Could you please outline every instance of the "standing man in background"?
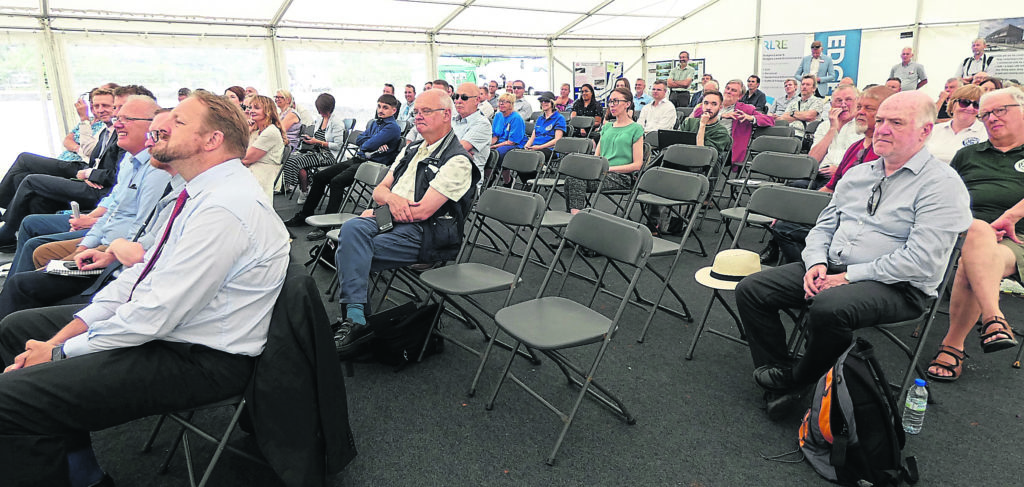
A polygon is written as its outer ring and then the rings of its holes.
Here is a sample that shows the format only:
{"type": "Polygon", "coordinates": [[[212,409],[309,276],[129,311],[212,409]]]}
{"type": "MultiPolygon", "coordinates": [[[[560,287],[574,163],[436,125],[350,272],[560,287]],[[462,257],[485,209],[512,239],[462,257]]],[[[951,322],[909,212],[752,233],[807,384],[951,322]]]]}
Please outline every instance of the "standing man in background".
{"type": "Polygon", "coordinates": [[[928,82],[927,76],[922,65],[912,61],[914,53],[912,47],[904,47],[901,53],[901,63],[896,64],[891,68],[889,77],[899,79],[901,83],[901,91],[909,91],[921,88],[928,82]]]}
{"type": "Polygon", "coordinates": [[[811,50],[812,54],[804,57],[795,74],[795,79],[801,79],[806,75],[814,75],[817,86],[817,96],[823,98],[825,97],[827,89],[825,85],[828,83],[836,80],[836,75],[833,64],[833,61],[830,56],[822,56],[822,42],[815,40],[811,45],[811,50]]]}
{"type": "Polygon", "coordinates": [[[679,53],[679,65],[671,70],[668,79],[666,80],[671,91],[670,100],[674,106],[679,107],[689,106],[690,98],[690,87],[696,75],[695,70],[689,64],[689,54],[686,50],[679,53]]]}

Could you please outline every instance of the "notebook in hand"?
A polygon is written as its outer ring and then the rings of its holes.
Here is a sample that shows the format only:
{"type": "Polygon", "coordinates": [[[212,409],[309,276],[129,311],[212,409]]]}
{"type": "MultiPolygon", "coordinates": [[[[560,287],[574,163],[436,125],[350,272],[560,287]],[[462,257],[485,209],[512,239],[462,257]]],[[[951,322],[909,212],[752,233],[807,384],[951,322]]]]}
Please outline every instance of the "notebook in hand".
{"type": "Polygon", "coordinates": [[[44,270],[45,273],[63,276],[78,277],[87,277],[100,275],[104,269],[82,270],[78,269],[74,261],[50,260],[44,270]]]}

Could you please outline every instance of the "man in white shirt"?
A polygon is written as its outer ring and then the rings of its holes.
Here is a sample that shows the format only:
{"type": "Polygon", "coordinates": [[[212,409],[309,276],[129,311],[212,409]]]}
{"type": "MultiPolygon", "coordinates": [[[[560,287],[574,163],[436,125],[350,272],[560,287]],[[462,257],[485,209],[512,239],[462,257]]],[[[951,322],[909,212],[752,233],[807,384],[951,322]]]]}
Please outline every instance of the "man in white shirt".
{"type": "Polygon", "coordinates": [[[674,128],[677,118],[676,110],[672,103],[666,98],[668,90],[667,83],[663,80],[659,80],[654,82],[650,90],[653,101],[642,109],[637,122],[643,127],[645,134],[657,130],[671,130],[674,128]]]}
{"type": "Polygon", "coordinates": [[[479,89],[472,83],[463,83],[457,88],[453,98],[457,113],[452,117],[452,127],[462,146],[471,154],[474,163],[482,174],[490,152],[491,131],[491,125],[478,108],[481,104],[479,100],[479,89]]]}
{"type": "Polygon", "coordinates": [[[834,173],[847,149],[855,142],[863,137],[856,133],[855,124],[849,123],[853,120],[855,113],[854,109],[859,92],[855,86],[849,85],[841,85],[832,93],[831,106],[827,119],[820,123],[814,135],[814,141],[808,155],[819,161],[818,177],[808,189],[816,189],[827,183],[834,173]]]}
{"type": "Polygon", "coordinates": [[[777,118],[791,122],[790,124],[796,131],[796,136],[800,137],[804,137],[804,130],[807,123],[820,119],[825,106],[822,98],[815,96],[815,92],[817,85],[814,75],[806,75],[801,79],[800,88],[800,97],[793,100],[787,107],[785,113],[777,118]]]}
{"type": "Polygon", "coordinates": [[[985,54],[986,42],[983,38],[977,38],[972,43],[972,56],[964,59],[960,67],[958,74],[964,84],[972,84],[975,75],[980,72],[986,72],[991,73],[994,68],[994,59],[992,56],[985,54]]]}
{"type": "Polygon", "coordinates": [[[412,114],[414,109],[414,103],[416,95],[416,91],[414,85],[410,84],[405,85],[404,95],[406,102],[397,116],[397,120],[401,121],[405,120],[411,124],[413,118],[412,114]]]}
{"type": "Polygon", "coordinates": [[[88,485],[109,481],[96,462],[87,433],[143,417],[187,409],[242,394],[252,373],[255,357],[263,353],[271,312],[281,288],[289,258],[287,232],[253,176],[240,162],[248,144],[248,127],[242,111],[225,99],[200,90],[173,109],[174,131],[152,148],[153,156],[175,168],[188,183],[175,204],[158,244],[148,252],[144,261],[128,269],[95,296],[91,305],[75,313],[65,307],[43,308],[13,314],[5,320],[36,322],[40,339],[57,331],[47,342],[31,340],[0,377],[0,466],[6,486],[57,485],[88,485]],[[75,318],[60,329],[71,312],[75,318]]]}

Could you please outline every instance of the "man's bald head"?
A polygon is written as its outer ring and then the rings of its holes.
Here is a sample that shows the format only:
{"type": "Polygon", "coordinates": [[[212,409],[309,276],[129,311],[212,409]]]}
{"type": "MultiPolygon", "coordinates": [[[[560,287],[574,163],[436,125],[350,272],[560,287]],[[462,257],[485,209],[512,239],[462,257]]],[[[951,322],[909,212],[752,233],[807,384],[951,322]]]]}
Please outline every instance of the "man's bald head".
{"type": "Polygon", "coordinates": [[[451,121],[455,107],[452,100],[445,90],[433,88],[423,92],[415,100],[415,110],[418,114],[413,118],[417,130],[423,137],[428,144],[438,141],[451,130],[451,121]]]}

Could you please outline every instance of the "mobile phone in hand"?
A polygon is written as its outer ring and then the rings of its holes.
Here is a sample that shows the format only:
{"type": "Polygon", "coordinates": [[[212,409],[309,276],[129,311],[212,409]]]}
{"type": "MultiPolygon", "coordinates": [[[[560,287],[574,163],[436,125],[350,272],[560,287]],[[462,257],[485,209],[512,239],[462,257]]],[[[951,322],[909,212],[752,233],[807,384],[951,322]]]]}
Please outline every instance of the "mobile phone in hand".
{"type": "Polygon", "coordinates": [[[393,229],[393,218],[388,205],[383,205],[375,210],[375,217],[379,232],[384,233],[393,229]]]}
{"type": "Polygon", "coordinates": [[[80,208],[79,204],[75,201],[70,201],[70,205],[72,212],[72,216],[75,220],[76,219],[80,218],[81,214],[80,212],[80,208]]]}

